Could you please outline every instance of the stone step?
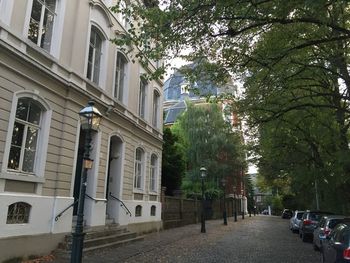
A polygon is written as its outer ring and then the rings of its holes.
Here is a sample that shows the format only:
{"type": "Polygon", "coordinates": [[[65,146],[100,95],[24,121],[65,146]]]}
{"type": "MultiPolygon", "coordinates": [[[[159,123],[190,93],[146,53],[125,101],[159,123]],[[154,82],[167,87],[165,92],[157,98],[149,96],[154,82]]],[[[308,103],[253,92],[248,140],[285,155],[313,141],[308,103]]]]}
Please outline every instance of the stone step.
{"type": "Polygon", "coordinates": [[[111,243],[104,244],[97,246],[90,247],[86,248],[84,247],[83,251],[86,252],[95,250],[100,249],[112,247],[116,247],[124,245],[130,243],[143,240],[144,238],[144,236],[136,236],[136,237],[123,240],[111,242],[111,243]]]}
{"type": "MultiPolygon", "coordinates": [[[[110,243],[114,243],[120,241],[126,240],[128,239],[132,239],[137,237],[136,233],[132,232],[126,232],[124,233],[117,233],[119,234],[101,236],[94,238],[84,239],[84,249],[87,248],[99,246],[104,245],[110,243]]],[[[67,250],[71,250],[72,245],[72,241],[70,241],[66,243],[66,246],[67,250]]]]}
{"type": "MultiPolygon", "coordinates": [[[[94,246],[88,247],[84,247],[83,249],[83,253],[87,253],[93,251],[108,248],[113,248],[121,246],[135,242],[140,241],[144,239],[144,236],[138,236],[136,237],[122,240],[94,246]]],[[[53,254],[57,262],[69,262],[70,256],[71,256],[71,252],[70,250],[60,249],[56,249],[53,254]]]]}
{"type": "MultiPolygon", "coordinates": [[[[85,231],[85,235],[84,240],[88,240],[106,236],[109,236],[121,234],[128,232],[126,228],[117,228],[115,229],[111,228],[113,229],[98,230],[100,231],[93,230],[89,231],[85,231]]],[[[65,237],[65,241],[67,242],[71,242],[72,238],[72,235],[68,235],[65,237]]]]}

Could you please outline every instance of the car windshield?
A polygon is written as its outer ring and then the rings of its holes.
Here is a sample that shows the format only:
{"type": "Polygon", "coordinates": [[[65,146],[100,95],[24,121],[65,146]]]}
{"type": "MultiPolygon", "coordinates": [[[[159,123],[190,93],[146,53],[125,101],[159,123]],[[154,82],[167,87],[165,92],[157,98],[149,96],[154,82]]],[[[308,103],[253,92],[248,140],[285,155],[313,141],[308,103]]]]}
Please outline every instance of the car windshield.
{"type": "Polygon", "coordinates": [[[300,220],[302,218],[303,214],[303,212],[299,212],[301,213],[297,213],[297,218],[300,220]]]}
{"type": "Polygon", "coordinates": [[[324,214],[310,213],[309,218],[311,220],[316,221],[320,221],[320,220],[323,215],[324,214]]]}
{"type": "Polygon", "coordinates": [[[332,229],[339,223],[342,222],[342,219],[330,219],[329,224],[328,222],[328,227],[332,229]]]}

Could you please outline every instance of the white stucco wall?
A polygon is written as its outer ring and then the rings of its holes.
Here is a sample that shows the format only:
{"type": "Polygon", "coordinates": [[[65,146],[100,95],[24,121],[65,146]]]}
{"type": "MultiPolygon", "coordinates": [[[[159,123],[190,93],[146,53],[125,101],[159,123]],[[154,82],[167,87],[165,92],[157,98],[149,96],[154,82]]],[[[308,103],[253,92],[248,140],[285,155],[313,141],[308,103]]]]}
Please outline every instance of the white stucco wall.
{"type": "Polygon", "coordinates": [[[25,235],[34,235],[48,233],[60,233],[71,232],[72,224],[72,215],[73,209],[71,208],[64,213],[56,222],[55,219],[56,216],[73,202],[73,198],[65,197],[51,197],[22,194],[17,194],[0,193],[0,238],[25,235]],[[29,223],[25,224],[6,224],[8,209],[9,205],[17,202],[24,202],[30,204],[31,208],[29,220],[29,223]]]}
{"type": "Polygon", "coordinates": [[[125,204],[131,212],[132,216],[128,215],[125,210],[121,207],[118,209],[119,215],[119,222],[117,222],[121,225],[125,225],[137,223],[154,222],[161,221],[161,204],[160,202],[144,201],[133,201],[127,200],[123,202],[125,203],[125,204]],[[138,217],[135,217],[135,209],[137,205],[141,205],[142,207],[142,215],[138,217]],[[151,217],[150,213],[152,204],[156,206],[156,215],[151,217]]]}

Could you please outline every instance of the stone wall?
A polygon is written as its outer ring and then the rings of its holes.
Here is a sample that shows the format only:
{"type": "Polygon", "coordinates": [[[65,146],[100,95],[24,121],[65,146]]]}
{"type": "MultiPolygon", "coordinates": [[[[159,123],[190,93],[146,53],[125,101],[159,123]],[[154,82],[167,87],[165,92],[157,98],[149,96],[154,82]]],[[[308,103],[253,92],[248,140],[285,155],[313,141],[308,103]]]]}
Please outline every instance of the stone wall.
{"type": "MultiPolygon", "coordinates": [[[[202,200],[192,199],[187,199],[182,197],[162,196],[162,212],[163,228],[166,229],[170,228],[177,227],[189,224],[194,224],[200,222],[200,218],[202,210],[202,200]]],[[[218,219],[223,218],[223,199],[218,200],[205,200],[204,203],[205,213],[206,219],[218,219]]],[[[235,200],[231,197],[226,199],[226,205],[227,217],[232,217],[235,210],[235,200]]],[[[239,214],[240,208],[239,201],[240,200],[236,199],[237,209],[237,214],[239,214]]]]}

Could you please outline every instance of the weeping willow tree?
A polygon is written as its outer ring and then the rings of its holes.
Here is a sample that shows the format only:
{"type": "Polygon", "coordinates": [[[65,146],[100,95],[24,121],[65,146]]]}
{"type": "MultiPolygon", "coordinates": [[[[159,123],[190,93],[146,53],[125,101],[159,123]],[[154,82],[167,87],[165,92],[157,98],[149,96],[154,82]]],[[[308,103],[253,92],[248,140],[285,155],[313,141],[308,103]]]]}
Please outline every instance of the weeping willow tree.
{"type": "Polygon", "coordinates": [[[187,169],[182,184],[182,190],[189,196],[197,194],[201,192],[201,181],[199,171],[201,167],[206,167],[207,171],[207,176],[205,180],[206,197],[213,199],[221,195],[222,188],[220,184],[221,179],[233,175],[236,170],[244,164],[244,151],[242,141],[240,135],[232,131],[231,125],[224,120],[220,105],[216,104],[207,104],[194,105],[189,104],[188,110],[181,116],[172,128],[175,134],[179,136],[185,152],[187,169]]]}

